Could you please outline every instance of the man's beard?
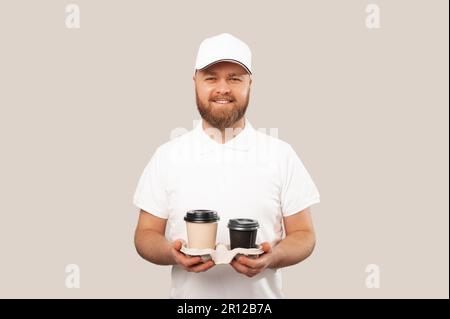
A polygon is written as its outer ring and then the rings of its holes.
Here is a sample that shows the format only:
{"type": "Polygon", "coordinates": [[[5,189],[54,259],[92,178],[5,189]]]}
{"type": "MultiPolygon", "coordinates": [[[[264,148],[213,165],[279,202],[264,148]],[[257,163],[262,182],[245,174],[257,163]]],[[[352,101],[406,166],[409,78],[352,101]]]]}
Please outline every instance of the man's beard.
{"type": "Polygon", "coordinates": [[[196,98],[197,108],[202,118],[206,121],[212,126],[220,130],[224,130],[227,128],[232,128],[234,124],[238,121],[244,116],[249,103],[249,91],[244,102],[240,104],[233,98],[233,106],[230,110],[230,106],[225,105],[221,107],[212,105],[212,102],[208,101],[206,105],[200,100],[196,90],[196,98]]]}

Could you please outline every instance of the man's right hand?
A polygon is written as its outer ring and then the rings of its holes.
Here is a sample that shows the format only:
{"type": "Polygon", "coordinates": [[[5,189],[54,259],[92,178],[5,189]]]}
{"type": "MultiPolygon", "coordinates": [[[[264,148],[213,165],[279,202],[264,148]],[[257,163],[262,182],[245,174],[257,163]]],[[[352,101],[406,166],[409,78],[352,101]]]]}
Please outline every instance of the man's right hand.
{"type": "Polygon", "coordinates": [[[182,247],[183,243],[181,240],[175,240],[172,245],[171,252],[174,258],[175,262],[189,272],[203,272],[213,267],[216,264],[211,260],[204,262],[200,256],[189,256],[184,254],[180,251],[182,247]]]}

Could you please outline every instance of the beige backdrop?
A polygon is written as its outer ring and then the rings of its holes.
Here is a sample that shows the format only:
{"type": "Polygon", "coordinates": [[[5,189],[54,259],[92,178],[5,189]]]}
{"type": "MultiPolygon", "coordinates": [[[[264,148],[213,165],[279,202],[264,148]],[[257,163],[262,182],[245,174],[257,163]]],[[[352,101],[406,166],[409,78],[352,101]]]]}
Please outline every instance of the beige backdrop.
{"type": "Polygon", "coordinates": [[[448,298],[448,224],[448,4],[446,0],[424,1],[323,0],[293,1],[206,1],[73,1],[80,6],[81,29],[67,29],[65,23],[67,1],[36,1],[2,0],[0,4],[0,125],[1,156],[0,177],[0,297],[117,298],[165,298],[169,292],[169,269],[145,262],[134,250],[133,235],[137,214],[132,198],[139,176],[157,146],[167,141],[171,130],[177,127],[192,128],[192,121],[198,118],[191,79],[197,47],[203,38],[226,31],[238,36],[251,46],[254,57],[254,88],[247,116],[256,128],[278,128],[280,138],[290,143],[301,157],[319,189],[322,202],[312,209],[319,240],[314,255],[306,261],[284,270],[284,291],[288,298],[448,298]],[[366,6],[371,2],[380,6],[381,29],[369,29],[366,25],[366,6]],[[65,266],[74,263],[80,267],[80,289],[67,289],[65,266]],[[380,288],[366,288],[366,267],[369,263],[380,266],[380,288]]]}

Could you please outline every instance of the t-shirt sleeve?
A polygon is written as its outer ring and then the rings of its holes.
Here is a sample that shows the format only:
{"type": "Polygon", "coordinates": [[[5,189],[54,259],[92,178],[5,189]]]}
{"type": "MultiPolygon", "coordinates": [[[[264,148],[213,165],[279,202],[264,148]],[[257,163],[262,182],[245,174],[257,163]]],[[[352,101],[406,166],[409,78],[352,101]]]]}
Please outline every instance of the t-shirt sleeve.
{"type": "Polygon", "coordinates": [[[145,168],[139,180],[133,199],[134,205],[141,209],[158,217],[168,219],[168,206],[166,186],[166,170],[164,158],[160,148],[158,148],[145,168]]]}
{"type": "Polygon", "coordinates": [[[282,171],[281,202],[281,209],[284,217],[292,215],[305,209],[312,205],[320,202],[320,195],[316,186],[301,160],[291,146],[290,146],[283,164],[282,171]]]}

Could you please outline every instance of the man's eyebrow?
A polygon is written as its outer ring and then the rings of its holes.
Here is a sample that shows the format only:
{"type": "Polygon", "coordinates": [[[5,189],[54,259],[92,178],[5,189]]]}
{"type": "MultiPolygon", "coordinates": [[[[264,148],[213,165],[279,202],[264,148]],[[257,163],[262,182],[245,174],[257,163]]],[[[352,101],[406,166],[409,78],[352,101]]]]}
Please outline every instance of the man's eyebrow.
{"type": "Polygon", "coordinates": [[[211,75],[216,75],[216,73],[212,71],[206,70],[204,70],[203,73],[204,76],[211,75]]]}
{"type": "MultiPolygon", "coordinates": [[[[204,71],[203,72],[203,76],[207,76],[212,75],[216,76],[217,74],[217,73],[213,71],[206,70],[204,71]]],[[[237,73],[233,72],[226,75],[229,77],[239,76],[243,76],[246,74],[244,73],[237,73]]]]}
{"type": "Polygon", "coordinates": [[[234,76],[243,76],[246,74],[244,73],[240,74],[242,73],[231,73],[227,76],[233,77],[234,76]]]}

